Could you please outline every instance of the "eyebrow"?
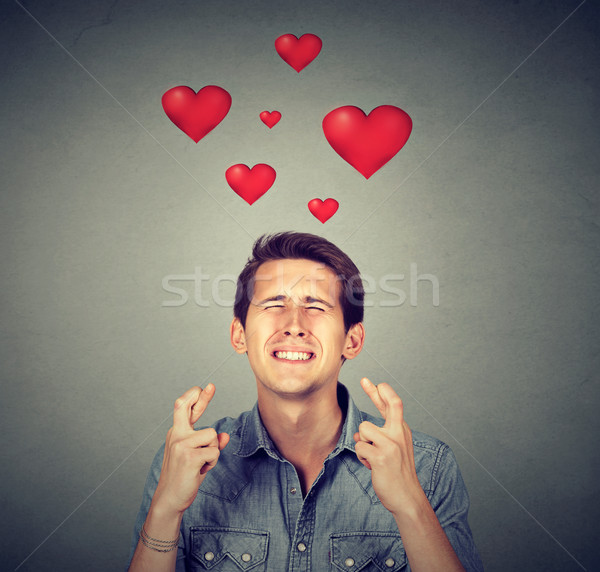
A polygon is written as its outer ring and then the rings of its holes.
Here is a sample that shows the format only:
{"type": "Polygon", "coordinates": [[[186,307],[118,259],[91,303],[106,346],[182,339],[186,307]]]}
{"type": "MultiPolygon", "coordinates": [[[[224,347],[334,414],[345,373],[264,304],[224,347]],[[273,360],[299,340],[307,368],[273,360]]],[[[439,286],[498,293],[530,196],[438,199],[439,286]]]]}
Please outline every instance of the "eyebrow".
{"type": "MultiPolygon", "coordinates": [[[[288,296],[282,295],[276,295],[264,299],[256,303],[257,306],[261,306],[270,302],[283,302],[289,300],[288,296]]],[[[303,300],[303,302],[308,304],[313,303],[318,303],[322,304],[331,309],[335,307],[328,302],[322,299],[309,296],[306,296],[303,300]]]]}

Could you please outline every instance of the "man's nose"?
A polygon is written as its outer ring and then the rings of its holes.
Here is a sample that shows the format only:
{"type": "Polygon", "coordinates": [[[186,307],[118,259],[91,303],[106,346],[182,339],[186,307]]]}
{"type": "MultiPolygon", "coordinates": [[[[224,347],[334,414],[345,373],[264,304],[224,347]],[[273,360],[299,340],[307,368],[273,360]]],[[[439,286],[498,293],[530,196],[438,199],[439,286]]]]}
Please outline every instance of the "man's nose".
{"type": "Polygon", "coordinates": [[[307,334],[303,322],[302,308],[294,304],[293,304],[286,314],[286,322],[284,330],[285,335],[290,335],[302,337],[307,334]]]}

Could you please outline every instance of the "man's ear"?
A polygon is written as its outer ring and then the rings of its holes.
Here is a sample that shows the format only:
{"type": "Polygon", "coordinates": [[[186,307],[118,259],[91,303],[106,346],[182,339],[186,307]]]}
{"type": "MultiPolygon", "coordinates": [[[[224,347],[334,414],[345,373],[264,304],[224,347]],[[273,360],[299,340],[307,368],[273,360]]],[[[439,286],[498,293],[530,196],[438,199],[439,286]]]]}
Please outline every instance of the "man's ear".
{"type": "Polygon", "coordinates": [[[247,352],[246,341],[244,329],[239,319],[236,316],[232,321],[230,329],[230,340],[232,345],[234,349],[237,353],[242,354],[247,352]]]}
{"type": "Polygon", "coordinates": [[[365,331],[362,322],[352,325],[346,334],[345,347],[342,356],[347,359],[352,359],[360,353],[363,347],[365,338],[365,331]]]}

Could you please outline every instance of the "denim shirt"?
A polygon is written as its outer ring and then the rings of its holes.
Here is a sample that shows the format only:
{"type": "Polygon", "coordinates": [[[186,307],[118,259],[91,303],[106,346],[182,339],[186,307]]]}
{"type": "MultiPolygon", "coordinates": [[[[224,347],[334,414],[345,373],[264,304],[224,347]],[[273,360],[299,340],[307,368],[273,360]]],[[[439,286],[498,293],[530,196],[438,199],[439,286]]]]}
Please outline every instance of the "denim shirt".
{"type": "MultiPolygon", "coordinates": [[[[383,420],[358,410],[344,385],[338,384],[338,399],[345,416],[341,437],[305,498],[294,466],[281,456],[262,423],[257,406],[235,419],[227,417],[216,422],[213,426],[217,432],[228,432],[231,438],[215,466],[207,474],[193,503],[183,515],[176,565],[176,572],[212,571],[217,572],[320,572],[333,571],[356,572],[409,571],[410,567],[396,523],[392,515],[380,502],[372,486],[370,471],[356,459],[353,436],[361,422],[366,420],[382,427],[383,420]]],[[[414,456],[419,481],[457,555],[468,572],[484,570],[467,521],[469,498],[455,458],[449,447],[433,437],[413,431],[414,456]]],[[[134,531],[130,560],[159,479],[164,447],[158,451],[150,469],[134,531]]]]}

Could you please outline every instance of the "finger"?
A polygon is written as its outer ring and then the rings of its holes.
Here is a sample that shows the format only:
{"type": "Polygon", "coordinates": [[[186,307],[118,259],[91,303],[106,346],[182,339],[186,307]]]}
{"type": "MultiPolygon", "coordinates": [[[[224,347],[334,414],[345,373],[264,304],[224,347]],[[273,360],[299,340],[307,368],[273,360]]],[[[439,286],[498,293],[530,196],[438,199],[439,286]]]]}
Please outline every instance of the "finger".
{"type": "Polygon", "coordinates": [[[218,435],[218,447],[221,452],[229,442],[230,440],[230,435],[226,433],[221,433],[219,434],[218,435]]]}
{"type": "Polygon", "coordinates": [[[215,384],[209,383],[204,390],[202,390],[197,400],[193,405],[190,417],[190,422],[192,426],[197,422],[206,409],[208,405],[214,396],[216,391],[215,384]]]}
{"type": "Polygon", "coordinates": [[[363,441],[358,441],[355,446],[355,452],[359,461],[367,468],[372,471],[372,467],[367,457],[371,454],[370,450],[373,446],[363,441]]]}
{"type": "Polygon", "coordinates": [[[225,433],[221,433],[217,434],[213,427],[200,430],[195,430],[194,433],[183,439],[180,442],[182,446],[192,448],[216,447],[222,451],[229,442],[230,438],[229,434],[225,433]]]}
{"type": "Polygon", "coordinates": [[[360,440],[376,446],[380,446],[386,444],[389,438],[380,427],[368,421],[364,421],[359,426],[359,431],[358,433],[360,440]]]}
{"type": "Polygon", "coordinates": [[[205,462],[202,466],[200,470],[200,474],[204,475],[217,464],[218,459],[220,455],[220,451],[218,447],[208,447],[201,449],[202,453],[202,457],[205,462]]]}
{"type": "Polygon", "coordinates": [[[218,436],[216,432],[213,428],[207,428],[201,430],[195,431],[180,441],[181,444],[185,447],[193,448],[214,447],[218,447],[218,436]]]}
{"type": "Polygon", "coordinates": [[[384,419],[385,419],[385,404],[381,398],[378,391],[378,387],[365,377],[361,379],[361,386],[367,394],[374,404],[384,419]]]}
{"type": "Polygon", "coordinates": [[[386,427],[392,427],[395,429],[401,429],[404,421],[403,412],[403,404],[401,399],[394,391],[388,383],[382,383],[378,385],[379,396],[385,404],[386,416],[386,427]]]}
{"type": "Polygon", "coordinates": [[[191,388],[182,395],[176,400],[174,405],[173,428],[181,430],[188,430],[194,426],[190,423],[190,414],[192,406],[198,399],[199,395],[202,390],[197,386],[191,388]]]}

